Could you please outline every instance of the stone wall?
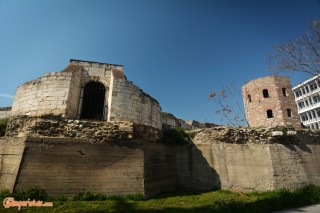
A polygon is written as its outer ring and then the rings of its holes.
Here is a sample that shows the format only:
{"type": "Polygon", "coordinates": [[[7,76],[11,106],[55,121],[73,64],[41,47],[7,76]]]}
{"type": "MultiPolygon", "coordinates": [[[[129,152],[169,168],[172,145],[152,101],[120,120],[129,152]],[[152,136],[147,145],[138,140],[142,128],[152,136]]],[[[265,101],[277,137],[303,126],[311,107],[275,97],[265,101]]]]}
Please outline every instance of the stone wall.
{"type": "Polygon", "coordinates": [[[11,107],[1,107],[0,110],[0,119],[7,118],[10,116],[11,111],[11,107]]]}
{"type": "Polygon", "coordinates": [[[152,144],[142,141],[121,141],[105,143],[98,143],[92,144],[86,139],[54,138],[35,138],[29,137],[25,138],[13,139],[8,143],[4,137],[0,141],[1,145],[0,154],[1,165],[0,188],[6,188],[20,190],[32,187],[38,187],[45,190],[50,195],[60,194],[67,195],[71,195],[80,192],[89,192],[121,195],[139,193],[143,194],[147,197],[157,194],[160,192],[175,190],[176,182],[176,175],[175,164],[171,164],[175,154],[166,146],[159,144],[152,144]]]}
{"type": "Polygon", "coordinates": [[[158,102],[153,98],[145,93],[138,87],[131,82],[124,79],[113,80],[112,95],[112,99],[110,111],[110,121],[119,120],[123,120],[134,121],[137,123],[161,129],[162,125],[161,114],[161,108],[158,102]]]}
{"type": "MultiPolygon", "coordinates": [[[[123,71],[123,65],[108,64],[96,62],[84,61],[71,59],[69,64],[65,69],[60,72],[49,73],[36,80],[28,82],[18,87],[15,96],[11,116],[28,116],[35,117],[49,114],[60,115],[68,119],[80,119],[83,107],[84,91],[84,87],[90,82],[98,82],[104,85],[105,89],[105,95],[101,119],[108,121],[132,121],[138,124],[149,126],[156,128],[161,129],[161,108],[159,104],[156,100],[136,86],[131,81],[127,81],[123,71]]],[[[102,103],[102,99],[96,101],[102,103]]]]}
{"type": "Polygon", "coordinates": [[[250,127],[254,127],[263,126],[268,127],[280,125],[291,125],[297,127],[301,127],[300,122],[298,116],[297,109],[290,81],[288,77],[272,76],[267,76],[269,77],[259,78],[251,81],[246,84],[242,87],[242,91],[246,115],[250,127]],[[268,119],[267,115],[267,110],[272,110],[273,117],[268,119]],[[263,90],[267,90],[269,96],[265,98],[263,95],[263,90]],[[290,109],[291,113],[291,117],[288,116],[287,109],[290,109]]]}
{"type": "Polygon", "coordinates": [[[50,113],[60,115],[58,114],[64,115],[66,112],[69,90],[72,74],[67,72],[59,72],[57,73],[49,73],[38,79],[33,81],[28,82],[18,87],[15,95],[11,113],[11,116],[20,115],[39,116],[50,113]]]}

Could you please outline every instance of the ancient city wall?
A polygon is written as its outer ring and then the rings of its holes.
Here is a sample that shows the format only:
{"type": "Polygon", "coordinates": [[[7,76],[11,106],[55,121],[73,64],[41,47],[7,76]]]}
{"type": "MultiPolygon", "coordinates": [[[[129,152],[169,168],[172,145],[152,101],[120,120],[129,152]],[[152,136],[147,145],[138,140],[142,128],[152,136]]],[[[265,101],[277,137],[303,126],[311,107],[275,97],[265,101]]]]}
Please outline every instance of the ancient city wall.
{"type": "Polygon", "coordinates": [[[82,82],[83,80],[85,84],[86,83],[91,80],[98,80],[94,77],[99,77],[99,79],[102,83],[108,87],[110,87],[110,83],[111,73],[112,69],[116,69],[122,72],[123,74],[123,66],[121,65],[109,64],[96,62],[86,61],[71,59],[70,62],[71,65],[75,65],[83,67],[82,68],[82,82]]]}
{"type": "Polygon", "coordinates": [[[1,107],[0,110],[0,119],[7,118],[10,116],[11,111],[11,107],[1,107]]]}
{"type": "Polygon", "coordinates": [[[38,79],[33,81],[28,82],[22,85],[17,88],[11,112],[11,116],[19,115],[40,116],[46,114],[65,114],[67,106],[68,97],[70,84],[72,76],[72,73],[64,72],[58,72],[56,73],[49,73],[38,79]]]}
{"type": "Polygon", "coordinates": [[[143,125],[150,126],[161,129],[162,124],[161,115],[161,108],[158,102],[153,98],[145,93],[138,87],[131,82],[124,79],[114,79],[112,89],[112,99],[109,114],[109,121],[118,120],[125,120],[134,121],[138,123],[143,125]]]}

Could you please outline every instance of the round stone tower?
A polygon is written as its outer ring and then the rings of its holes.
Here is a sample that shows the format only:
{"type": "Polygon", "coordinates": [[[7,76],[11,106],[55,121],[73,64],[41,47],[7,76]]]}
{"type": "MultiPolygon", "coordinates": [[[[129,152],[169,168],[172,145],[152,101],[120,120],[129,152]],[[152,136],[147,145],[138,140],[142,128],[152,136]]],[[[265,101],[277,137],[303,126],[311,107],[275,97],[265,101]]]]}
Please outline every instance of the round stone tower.
{"type": "Polygon", "coordinates": [[[301,127],[301,125],[298,116],[297,109],[289,77],[273,76],[269,76],[267,77],[259,78],[251,81],[242,86],[242,93],[244,102],[244,106],[247,120],[250,127],[256,127],[261,126],[265,127],[284,126],[288,126],[301,127]]]}

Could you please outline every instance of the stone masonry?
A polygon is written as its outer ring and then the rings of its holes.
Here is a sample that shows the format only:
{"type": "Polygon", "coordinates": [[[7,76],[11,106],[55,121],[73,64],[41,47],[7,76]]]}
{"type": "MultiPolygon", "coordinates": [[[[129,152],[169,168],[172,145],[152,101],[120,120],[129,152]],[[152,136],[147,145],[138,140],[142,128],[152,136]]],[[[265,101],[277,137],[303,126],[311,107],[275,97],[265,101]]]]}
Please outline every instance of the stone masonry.
{"type": "MultiPolygon", "coordinates": [[[[136,123],[161,129],[161,108],[158,102],[149,95],[145,93],[131,82],[127,80],[123,72],[123,66],[119,65],[77,60],[70,59],[70,64],[60,72],[49,73],[36,80],[28,82],[18,87],[16,93],[12,107],[11,116],[31,116],[33,117],[51,114],[54,115],[60,115],[68,119],[81,119],[84,109],[83,100],[87,97],[96,95],[93,94],[86,95],[84,92],[88,83],[93,82],[105,88],[105,96],[100,100],[95,101],[98,103],[103,102],[102,105],[100,119],[106,121],[132,121],[136,123]]],[[[94,103],[89,103],[95,107],[94,103]]]]}
{"type": "Polygon", "coordinates": [[[242,91],[245,109],[246,117],[250,127],[256,127],[260,126],[269,127],[278,126],[276,125],[288,126],[301,127],[297,112],[296,103],[295,105],[294,95],[292,91],[290,81],[288,77],[272,76],[267,76],[269,77],[259,78],[251,81],[242,86],[242,91]]]}
{"type": "Polygon", "coordinates": [[[7,118],[10,116],[11,107],[1,107],[0,110],[0,119],[7,118]]]}

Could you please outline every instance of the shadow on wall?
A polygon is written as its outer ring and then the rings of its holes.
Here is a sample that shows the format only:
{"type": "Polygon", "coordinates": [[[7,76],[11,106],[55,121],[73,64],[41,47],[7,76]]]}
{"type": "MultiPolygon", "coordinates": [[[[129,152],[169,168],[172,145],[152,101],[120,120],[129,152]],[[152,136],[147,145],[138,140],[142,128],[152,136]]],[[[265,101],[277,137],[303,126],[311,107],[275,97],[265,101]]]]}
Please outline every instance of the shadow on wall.
{"type": "Polygon", "coordinates": [[[217,172],[210,166],[208,162],[204,157],[201,151],[192,143],[187,145],[181,145],[176,147],[176,153],[177,179],[178,183],[177,184],[179,190],[185,190],[204,191],[216,189],[221,189],[221,183],[220,178],[217,172]]]}

